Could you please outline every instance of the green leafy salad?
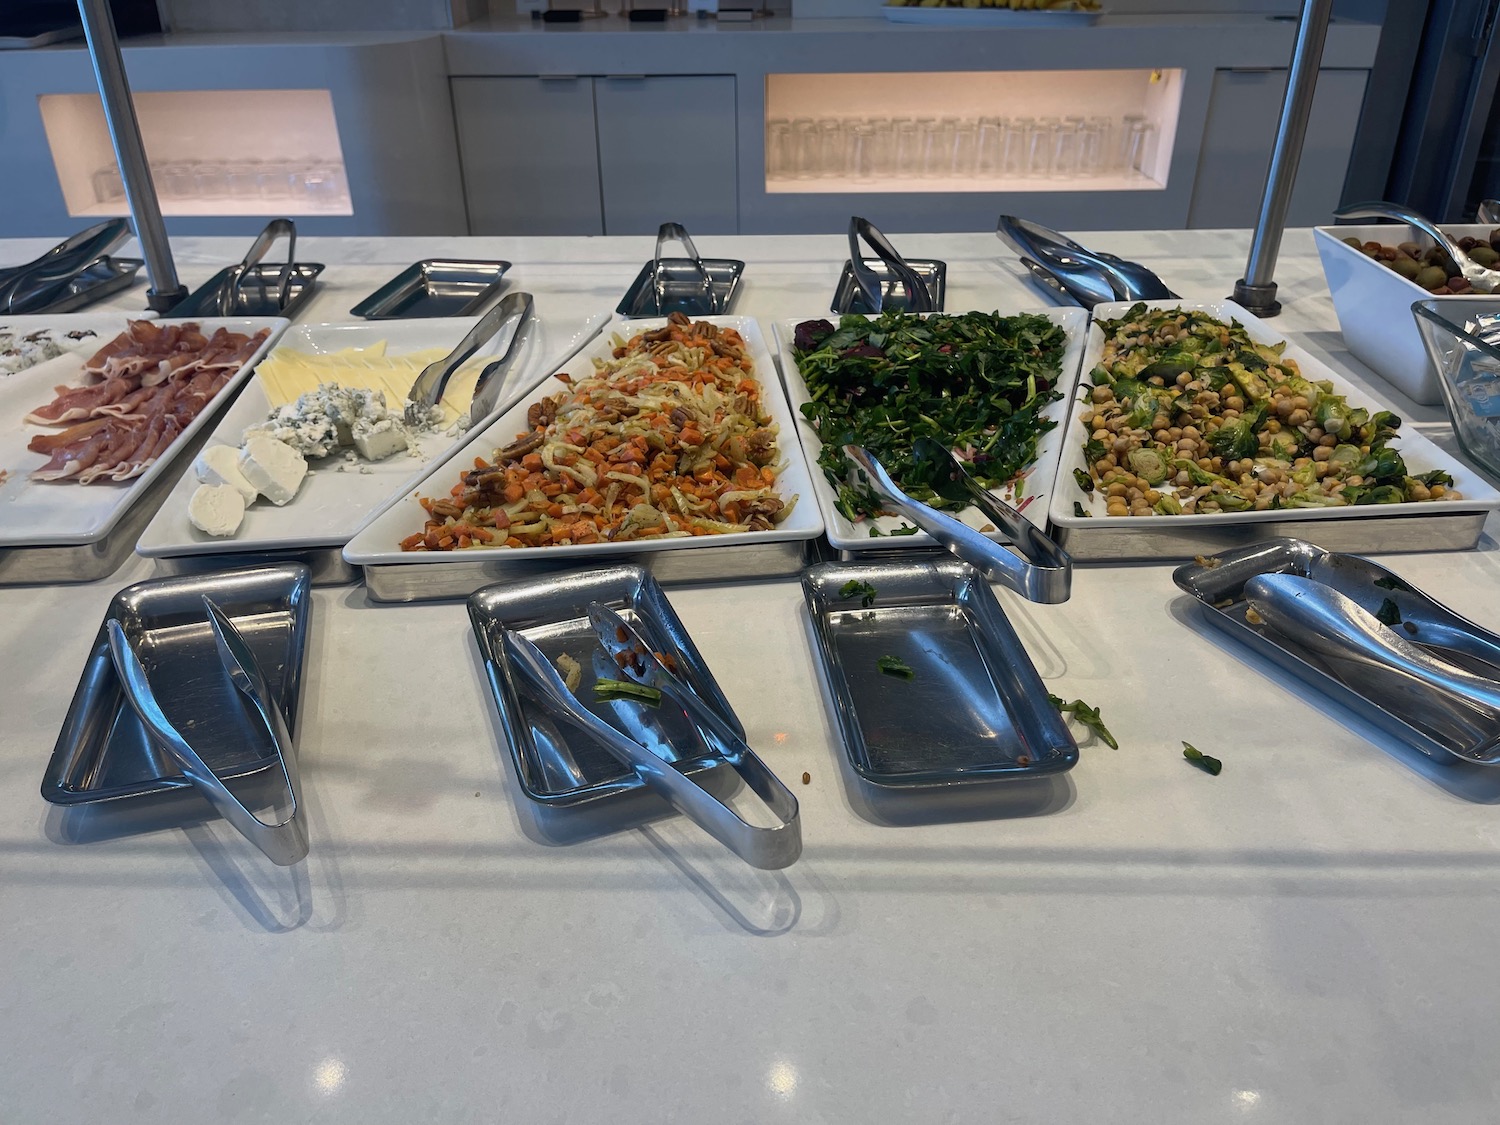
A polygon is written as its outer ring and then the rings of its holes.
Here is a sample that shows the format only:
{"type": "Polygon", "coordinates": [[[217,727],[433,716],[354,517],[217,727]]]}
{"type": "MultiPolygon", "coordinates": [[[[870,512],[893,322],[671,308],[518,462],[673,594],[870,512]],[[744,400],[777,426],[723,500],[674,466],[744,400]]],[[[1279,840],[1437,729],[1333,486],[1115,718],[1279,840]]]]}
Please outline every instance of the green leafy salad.
{"type": "Polygon", "coordinates": [[[967,505],[937,465],[913,455],[913,442],[924,437],[935,439],[964,459],[969,473],[987,488],[1003,487],[1035,459],[1039,438],[1056,424],[1041,415],[1047,404],[1061,397],[1056,388],[1067,341],[1063,329],[1044,316],[973,313],[921,315],[887,311],[873,320],[845,315],[836,326],[825,320],[803,322],[796,327],[793,353],[812,400],[801,407],[823,443],[818,462],[836,493],[838,508],[851,522],[881,513],[881,503],[871,490],[850,485],[843,445],[865,445],[910,496],[934,507],[957,509],[967,505]]]}

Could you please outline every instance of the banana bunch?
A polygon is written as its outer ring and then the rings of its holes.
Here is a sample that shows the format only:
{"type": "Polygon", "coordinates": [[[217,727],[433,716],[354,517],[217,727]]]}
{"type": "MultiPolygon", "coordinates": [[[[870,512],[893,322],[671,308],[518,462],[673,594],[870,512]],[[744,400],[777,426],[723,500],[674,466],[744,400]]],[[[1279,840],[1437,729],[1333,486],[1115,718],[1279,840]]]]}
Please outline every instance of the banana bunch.
{"type": "Polygon", "coordinates": [[[1022,11],[1100,11],[1099,0],[887,0],[887,6],[898,7],[950,8],[991,9],[1022,11]]]}

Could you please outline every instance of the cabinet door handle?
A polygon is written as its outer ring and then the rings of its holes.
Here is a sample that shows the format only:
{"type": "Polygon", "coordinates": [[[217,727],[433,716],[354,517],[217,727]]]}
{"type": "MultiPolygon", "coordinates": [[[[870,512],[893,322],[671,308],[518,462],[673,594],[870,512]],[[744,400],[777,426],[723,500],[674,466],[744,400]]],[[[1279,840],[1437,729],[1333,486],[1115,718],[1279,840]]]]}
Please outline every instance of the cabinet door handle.
{"type": "Polygon", "coordinates": [[[575,74],[543,74],[537,76],[540,81],[576,81],[579,76],[575,74]]]}
{"type": "Polygon", "coordinates": [[[647,76],[643,74],[615,74],[606,76],[607,79],[613,81],[644,81],[647,76]]]}

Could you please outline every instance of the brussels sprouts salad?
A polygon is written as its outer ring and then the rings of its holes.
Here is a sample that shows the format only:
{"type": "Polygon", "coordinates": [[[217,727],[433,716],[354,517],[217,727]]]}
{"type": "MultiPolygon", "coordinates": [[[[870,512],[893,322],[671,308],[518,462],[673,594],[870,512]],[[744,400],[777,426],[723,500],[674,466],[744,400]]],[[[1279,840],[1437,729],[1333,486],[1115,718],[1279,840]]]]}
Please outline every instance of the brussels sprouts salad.
{"type": "Polygon", "coordinates": [[[1411,474],[1394,444],[1401,418],[1353,405],[1327,380],[1306,380],[1294,359],[1282,357],[1285,344],[1256,344],[1237,321],[1223,322],[1204,312],[1187,309],[1152,310],[1138,303],[1119,319],[1098,321],[1106,340],[1080,418],[1089,436],[1084,449],[1087,468],[1074,471],[1084,493],[1103,493],[1109,517],[1221,513],[1462,499],[1446,471],[1411,474]]]}

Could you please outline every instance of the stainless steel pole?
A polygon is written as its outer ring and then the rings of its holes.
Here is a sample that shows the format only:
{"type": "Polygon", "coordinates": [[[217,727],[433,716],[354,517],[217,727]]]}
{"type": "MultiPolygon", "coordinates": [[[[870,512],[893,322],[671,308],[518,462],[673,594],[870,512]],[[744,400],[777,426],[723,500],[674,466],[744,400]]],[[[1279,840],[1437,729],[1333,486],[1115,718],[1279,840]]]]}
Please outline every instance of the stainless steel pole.
{"type": "Polygon", "coordinates": [[[151,284],[147,296],[150,309],[165,312],[188,296],[177,276],[154,185],[152,181],[108,0],[77,0],[108,126],[135,230],[141,246],[151,284]]]}
{"type": "Polygon", "coordinates": [[[1252,313],[1266,318],[1280,312],[1273,276],[1311,109],[1333,0],[1303,0],[1286,90],[1257,223],[1252,239],[1245,276],[1236,282],[1232,299],[1252,313]]]}

